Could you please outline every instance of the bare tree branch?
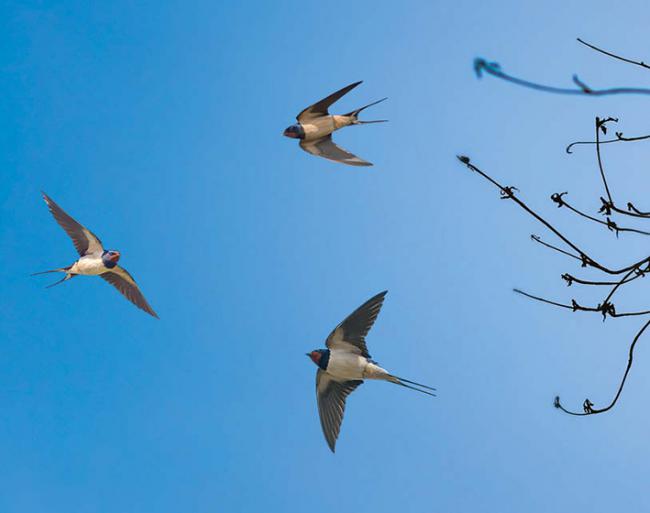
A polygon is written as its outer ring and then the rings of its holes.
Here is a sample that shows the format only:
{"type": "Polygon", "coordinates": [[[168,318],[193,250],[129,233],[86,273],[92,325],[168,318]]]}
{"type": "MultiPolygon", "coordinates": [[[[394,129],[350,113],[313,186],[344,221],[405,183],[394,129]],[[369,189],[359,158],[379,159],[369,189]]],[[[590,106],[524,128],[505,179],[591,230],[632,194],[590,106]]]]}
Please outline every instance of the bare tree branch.
{"type": "Polygon", "coordinates": [[[650,261],[650,255],[639,261],[618,269],[611,269],[598,262],[581,249],[547,221],[529,207],[515,195],[516,188],[509,186],[503,186],[477,167],[471,163],[469,157],[463,156],[456,157],[471,170],[475,172],[497,187],[500,191],[502,199],[510,199],[545,226],[564,242],[565,244],[578,253],[583,267],[592,267],[600,270],[608,274],[615,275],[626,273],[650,261]]]}
{"type": "MultiPolygon", "coordinates": [[[[606,280],[588,280],[565,273],[561,276],[568,286],[575,284],[593,286],[611,286],[610,292],[597,306],[585,306],[572,299],[570,304],[551,300],[516,289],[513,291],[530,299],[571,311],[598,312],[603,316],[603,322],[608,316],[612,318],[650,315],[650,310],[617,312],[612,300],[616,292],[629,283],[650,273],[650,255],[637,262],[618,269],[612,269],[593,259],[578,246],[519,198],[515,187],[502,185],[476,166],[465,156],[458,156],[459,160],[470,169],[498,188],[502,199],[512,200],[524,211],[543,225],[564,243],[569,249],[563,249],[547,242],[535,235],[530,235],[534,241],[548,248],[581,262],[582,267],[589,267],[609,275],[621,276],[618,281],[606,280]]],[[[595,141],[576,141],[566,146],[566,152],[570,154],[575,145],[595,145],[598,167],[604,190],[604,197],[600,197],[601,205],[598,212],[605,216],[604,220],[588,214],[569,204],[564,197],[566,192],[552,194],[551,198],[559,208],[564,207],[581,217],[606,227],[618,236],[620,232],[632,232],[646,235],[650,233],[633,228],[621,228],[610,217],[613,213],[640,219],[650,219],[650,212],[640,210],[629,201],[624,209],[616,205],[606,175],[601,152],[601,145],[622,142],[634,142],[650,139],[650,134],[634,137],[624,137],[622,132],[615,132],[616,138],[601,140],[607,133],[609,123],[615,123],[619,120],[611,117],[603,118],[595,117],[595,141]]],[[[621,87],[605,89],[594,89],[574,75],[573,79],[574,87],[556,87],[534,82],[505,73],[498,63],[479,58],[474,60],[474,71],[480,79],[484,73],[511,83],[538,91],[577,96],[598,96],[628,94],[650,94],[650,89],[644,88],[621,87]]],[[[650,324],[650,319],[638,331],[630,345],[627,365],[615,395],[607,407],[597,409],[589,399],[585,399],[582,412],[567,410],[557,395],[553,406],[570,415],[583,416],[607,412],[615,406],[621,395],[633,363],[634,351],[637,343],[650,324]]],[[[578,42],[595,51],[612,58],[647,69],[650,65],[618,55],[578,38],[578,42]]]]}
{"type": "Polygon", "coordinates": [[[584,96],[599,96],[623,94],[641,94],[646,95],[650,94],[650,89],[640,88],[623,87],[604,89],[593,89],[575,75],[573,77],[573,81],[578,89],[565,88],[545,85],[533,82],[510,75],[502,71],[500,65],[495,62],[490,62],[481,58],[474,59],[474,71],[480,79],[484,72],[501,79],[521,86],[540,91],[561,94],[584,96]]]}
{"type": "Polygon", "coordinates": [[[562,198],[567,194],[567,192],[555,193],[551,196],[552,201],[556,203],[559,208],[563,206],[582,217],[602,225],[606,226],[608,230],[613,231],[617,238],[620,232],[627,232],[636,233],[644,235],[650,235],[650,232],[648,232],[632,228],[619,227],[616,222],[607,217],[605,222],[602,220],[589,215],[570,205],[567,201],[562,198]]]}
{"type": "MultiPolygon", "coordinates": [[[[650,315],[650,310],[623,312],[617,312],[612,299],[616,292],[625,285],[643,276],[650,271],[650,256],[622,269],[612,270],[595,261],[532,209],[515,194],[516,188],[502,185],[472,163],[468,157],[458,155],[458,159],[472,171],[478,174],[498,188],[501,194],[502,199],[511,199],[526,212],[545,226],[573,250],[579,254],[577,255],[542,241],[538,236],[532,235],[533,240],[549,248],[576,259],[580,260],[583,267],[591,267],[611,275],[622,275],[619,281],[591,281],[580,279],[566,273],[561,276],[569,286],[575,283],[585,285],[608,286],[612,287],[606,297],[595,306],[585,306],[572,299],[570,304],[554,301],[525,292],[519,289],[512,289],[517,293],[536,301],[572,311],[597,312],[603,316],[603,322],[608,316],[613,318],[650,315]]],[[[632,365],[634,348],[640,337],[650,324],[650,319],[643,326],[634,339],[630,346],[627,366],[614,398],[609,405],[601,409],[593,408],[594,404],[588,399],[584,400],[582,413],[568,410],[561,404],[559,396],[555,397],[554,406],[567,414],[581,416],[602,413],[610,410],[617,402],[621,394],[632,365]]],[[[569,206],[563,198],[564,193],[552,195],[553,200],[560,206],[568,206],[575,212],[594,221],[602,222],[569,206]]],[[[601,175],[607,189],[607,183],[603,168],[601,166],[601,175]]],[[[603,129],[599,125],[597,120],[597,130],[603,129]]]]}
{"type": "Polygon", "coordinates": [[[531,234],[531,239],[536,242],[540,244],[553,250],[568,256],[582,262],[582,258],[562,249],[555,246],[544,241],[537,235],[531,234]]]}
{"type": "MultiPolygon", "coordinates": [[[[615,132],[616,138],[614,139],[599,141],[601,145],[605,144],[621,142],[635,142],[650,139],[650,135],[648,135],[633,137],[628,138],[623,136],[623,132],[615,132]]],[[[576,141],[571,143],[566,147],[565,151],[570,154],[573,153],[572,150],[573,146],[582,145],[594,145],[598,143],[595,141],[576,141]]]]}
{"type": "Polygon", "coordinates": [[[608,406],[600,409],[593,409],[594,404],[587,397],[583,404],[583,412],[576,412],[568,410],[561,405],[560,397],[556,396],[554,403],[555,407],[570,415],[581,416],[603,413],[608,411],[615,406],[622,392],[633,363],[634,350],[638,341],[643,333],[650,325],[650,320],[648,320],[636,334],[630,346],[629,351],[628,362],[616,394],[614,398],[608,406]]]}
{"type": "Polygon", "coordinates": [[[582,38],[577,38],[577,41],[586,46],[596,51],[613,58],[619,60],[642,67],[646,69],[650,69],[650,66],[646,64],[642,61],[635,61],[618,55],[602,49],[581,39],[582,38]]]}

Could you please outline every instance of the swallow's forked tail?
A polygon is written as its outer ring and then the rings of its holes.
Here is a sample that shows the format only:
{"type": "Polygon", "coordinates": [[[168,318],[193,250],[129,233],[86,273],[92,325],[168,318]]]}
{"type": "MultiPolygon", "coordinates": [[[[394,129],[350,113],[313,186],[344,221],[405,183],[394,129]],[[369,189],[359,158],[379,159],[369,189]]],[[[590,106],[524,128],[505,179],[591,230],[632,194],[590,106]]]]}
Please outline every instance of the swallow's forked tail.
{"type": "Polygon", "coordinates": [[[46,286],[46,288],[50,288],[61,283],[70,279],[76,275],[68,273],[68,272],[71,267],[70,265],[69,267],[59,268],[51,270],[34,273],[30,274],[33,276],[51,273],[61,272],[66,273],[63,278],[50,285],[46,286]]]}
{"type": "Polygon", "coordinates": [[[345,115],[353,118],[352,124],[368,124],[386,122],[389,120],[385,120],[363,121],[358,119],[358,115],[364,110],[368,108],[384,101],[388,98],[387,97],[371,103],[360,108],[350,112],[345,115]]]}
{"type": "Polygon", "coordinates": [[[393,375],[389,375],[386,379],[390,382],[431,396],[437,397],[433,392],[437,389],[432,387],[415,382],[402,378],[393,375]]]}

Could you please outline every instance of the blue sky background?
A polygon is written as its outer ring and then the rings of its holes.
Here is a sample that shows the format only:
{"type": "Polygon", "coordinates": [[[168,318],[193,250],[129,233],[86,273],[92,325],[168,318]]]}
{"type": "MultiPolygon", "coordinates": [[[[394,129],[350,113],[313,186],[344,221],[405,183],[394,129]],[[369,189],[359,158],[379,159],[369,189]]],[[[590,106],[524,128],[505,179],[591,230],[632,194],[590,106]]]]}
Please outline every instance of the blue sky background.
{"type": "MultiPolygon", "coordinates": [[[[599,301],[594,292],[564,287],[561,272],[582,273],[574,263],[529,242],[529,233],[547,234],[454,159],[462,152],[505,183],[519,186],[523,196],[613,267],[648,255],[648,240],[632,235],[614,236],[554,208],[548,195],[568,189],[574,202],[593,211],[601,192],[592,148],[563,153],[568,141],[593,137],[593,116],[618,115],[625,135],[648,133],[644,97],[578,98],[544,95],[471,74],[475,55],[498,60],[508,72],[554,84],[568,84],[574,71],[592,86],[648,85],[648,72],[603,57],[574,42],[577,36],[634,58],[648,59],[647,3],[575,2],[355,2],[42,2],[4,2],[0,8],[0,248],[0,511],[90,513],[305,511],[603,512],[648,510],[647,477],[650,467],[648,398],[650,354],[644,339],[620,406],[611,414],[586,418],[565,417],[551,407],[554,394],[561,394],[566,405],[578,408],[587,395],[599,406],[611,399],[626,362],[628,345],[641,320],[600,321],[599,316],[554,310],[513,295],[513,285],[554,298],[599,301]],[[384,383],[367,383],[351,396],[336,455],[331,454],[321,434],[314,392],[315,368],[303,353],[321,345],[332,328],[358,305],[383,288],[390,292],[368,342],[373,357],[400,375],[439,387],[436,400],[384,383]],[[157,322],[128,303],[100,279],[82,278],[44,291],[51,277],[28,277],[31,272],[72,263],[75,249],[46,209],[38,191],[43,190],[117,250],[162,319],[157,322]],[[366,81],[333,109],[341,113],[387,95],[390,101],[368,110],[366,118],[389,118],[391,123],[346,129],[335,136],[340,144],[376,164],[374,168],[351,168],[309,156],[280,134],[302,108],[348,83],[366,81]]],[[[648,144],[608,146],[604,154],[616,196],[647,207],[648,144]]],[[[618,309],[648,307],[646,281],[620,294],[618,309]]]]}

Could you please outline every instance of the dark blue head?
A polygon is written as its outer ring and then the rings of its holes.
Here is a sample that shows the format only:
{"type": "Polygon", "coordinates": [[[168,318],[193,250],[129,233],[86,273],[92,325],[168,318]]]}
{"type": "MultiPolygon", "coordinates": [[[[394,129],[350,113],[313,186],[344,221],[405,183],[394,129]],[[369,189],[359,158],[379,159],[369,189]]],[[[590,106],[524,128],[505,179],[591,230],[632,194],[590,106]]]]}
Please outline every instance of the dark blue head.
{"type": "Polygon", "coordinates": [[[102,255],[102,260],[105,267],[111,269],[115,267],[120,258],[120,254],[119,251],[113,250],[105,250],[102,255]]]}
{"type": "Polygon", "coordinates": [[[305,139],[305,133],[302,125],[298,123],[290,126],[286,128],[283,135],[290,138],[305,139]]]}
{"type": "Polygon", "coordinates": [[[313,362],[322,369],[326,371],[330,357],[330,353],[329,349],[317,349],[305,354],[310,357],[313,362]]]}

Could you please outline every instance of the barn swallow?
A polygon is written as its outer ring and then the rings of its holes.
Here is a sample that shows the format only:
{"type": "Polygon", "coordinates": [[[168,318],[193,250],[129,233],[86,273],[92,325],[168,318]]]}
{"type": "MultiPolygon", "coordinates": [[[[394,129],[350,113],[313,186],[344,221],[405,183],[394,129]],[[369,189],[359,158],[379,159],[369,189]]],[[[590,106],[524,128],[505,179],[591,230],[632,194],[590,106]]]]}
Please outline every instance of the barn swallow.
{"type": "Polygon", "coordinates": [[[115,250],[105,250],[99,238],[86,228],[77,222],[49,197],[45,193],[41,193],[51,213],[57,222],[66,232],[72,240],[80,258],[69,266],[32,274],[37,275],[56,272],[66,273],[64,277],[46,288],[49,288],[66,281],[78,275],[98,275],[115,287],[118,291],[139,308],[157,318],[158,316],[148,303],[139,289],[135,281],[128,272],[117,264],[120,258],[120,252],[115,250]]]}
{"type": "Polygon", "coordinates": [[[316,349],[307,354],[318,367],[316,378],[316,390],[318,407],[322,429],[329,448],[334,452],[344,414],[346,397],[367,379],[383,380],[433,396],[434,388],[393,375],[372,360],[366,346],[365,338],[375,321],[382,306],[387,290],[371,298],[352,313],[332,331],[326,340],[327,349],[316,349]]]}
{"type": "Polygon", "coordinates": [[[338,146],[333,142],[331,133],[346,126],[384,122],[388,120],[364,121],[359,120],[358,116],[362,111],[387,99],[384,98],[343,115],[330,115],[328,109],[331,105],[363,82],[359,81],[345,87],[312,105],[308,107],[298,114],[297,119],[298,123],[290,126],[284,131],[283,135],[290,138],[295,138],[300,140],[299,146],[306,152],[331,160],[354,166],[373,166],[370,162],[364,160],[338,146]]]}

